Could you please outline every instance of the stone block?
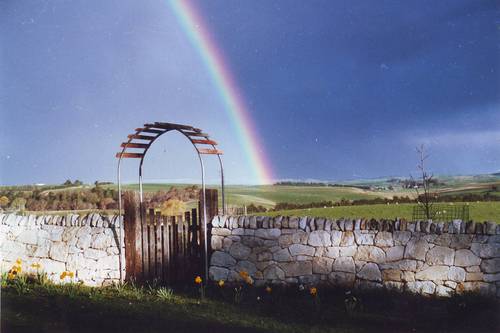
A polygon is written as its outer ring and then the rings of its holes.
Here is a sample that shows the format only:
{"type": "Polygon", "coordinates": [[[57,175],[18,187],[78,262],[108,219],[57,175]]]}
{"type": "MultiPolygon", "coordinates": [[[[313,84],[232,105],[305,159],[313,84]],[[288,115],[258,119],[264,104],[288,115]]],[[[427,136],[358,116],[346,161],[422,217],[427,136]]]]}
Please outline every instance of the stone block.
{"type": "Polygon", "coordinates": [[[383,231],[379,232],[378,232],[375,238],[375,245],[379,247],[390,247],[394,245],[393,237],[391,232],[383,231]]]}
{"type": "Polygon", "coordinates": [[[486,273],[496,273],[500,272],[500,258],[496,258],[494,259],[487,259],[483,260],[480,266],[483,272],[486,273]]]}
{"type": "Polygon", "coordinates": [[[215,251],[212,255],[210,264],[216,266],[226,267],[228,268],[232,267],[236,264],[236,260],[231,256],[227,253],[219,251],[215,251]]]}
{"type": "Polygon", "coordinates": [[[328,274],[332,271],[333,259],[328,258],[324,257],[316,257],[313,259],[312,266],[312,272],[316,274],[328,274]]]}
{"type": "Polygon", "coordinates": [[[344,257],[353,257],[355,254],[357,250],[357,246],[353,245],[354,246],[339,247],[339,252],[340,250],[339,256],[344,257]]]}
{"type": "Polygon", "coordinates": [[[355,273],[355,265],[354,261],[352,257],[338,257],[333,264],[333,271],[355,273]]]}
{"type": "Polygon", "coordinates": [[[359,260],[363,261],[380,263],[384,263],[386,258],[385,257],[385,252],[381,249],[377,247],[373,246],[359,246],[356,253],[354,257],[355,260],[359,260]]]}
{"type": "Polygon", "coordinates": [[[243,261],[238,261],[235,267],[236,272],[240,272],[244,271],[246,272],[253,277],[255,277],[255,274],[257,271],[256,265],[252,262],[247,260],[241,260],[243,261]]]}
{"type": "Polygon", "coordinates": [[[406,245],[409,240],[410,240],[411,236],[411,232],[407,231],[396,231],[394,232],[393,233],[393,240],[396,246],[397,245],[406,245]]]}
{"type": "Polygon", "coordinates": [[[467,249],[460,249],[455,252],[455,258],[454,262],[455,266],[465,267],[470,266],[475,266],[480,264],[482,260],[471,251],[467,249]]]}
{"type": "Polygon", "coordinates": [[[285,276],[288,277],[295,277],[312,274],[312,262],[310,261],[299,261],[301,262],[280,263],[279,265],[281,269],[285,272],[285,276]]]}
{"type": "Polygon", "coordinates": [[[251,248],[239,242],[234,242],[231,246],[229,250],[230,255],[234,258],[237,259],[247,259],[251,252],[251,248]]]}
{"type": "Polygon", "coordinates": [[[464,269],[460,267],[450,267],[450,269],[448,275],[448,280],[450,280],[456,282],[461,282],[465,281],[466,275],[466,273],[464,269]]]}
{"type": "Polygon", "coordinates": [[[347,232],[343,232],[341,243],[340,245],[343,246],[350,246],[355,245],[354,235],[352,231],[345,231],[347,232]]]}
{"type": "Polygon", "coordinates": [[[330,233],[327,232],[323,230],[318,230],[310,233],[308,240],[308,244],[312,246],[330,246],[331,244],[331,238],[330,233]]]}
{"type": "Polygon", "coordinates": [[[401,281],[402,270],[390,269],[386,269],[388,270],[383,270],[381,271],[382,275],[382,280],[385,281],[401,281]]]}
{"type": "Polygon", "coordinates": [[[292,256],[302,255],[313,256],[315,252],[315,248],[314,247],[300,244],[294,244],[289,247],[290,252],[292,256]]]}
{"type": "Polygon", "coordinates": [[[255,232],[255,237],[260,237],[258,238],[266,239],[277,240],[281,234],[281,229],[274,228],[272,229],[257,229],[255,232]]]}
{"type": "Polygon", "coordinates": [[[439,246],[435,246],[427,252],[426,257],[426,263],[430,265],[449,265],[447,266],[453,265],[454,260],[455,252],[454,250],[447,247],[439,246]]]}
{"type": "Polygon", "coordinates": [[[381,282],[382,280],[382,276],[379,268],[377,264],[373,263],[366,263],[357,274],[357,277],[366,280],[381,282]]]}
{"type": "Polygon", "coordinates": [[[404,257],[408,259],[410,259],[425,260],[427,251],[430,249],[430,245],[426,240],[422,239],[412,239],[407,243],[404,257]]]}
{"type": "Polygon", "coordinates": [[[405,247],[401,245],[397,245],[399,246],[388,247],[390,248],[385,249],[386,257],[386,261],[388,262],[397,261],[403,259],[405,247]]]}
{"type": "Polygon", "coordinates": [[[333,230],[330,232],[331,238],[331,242],[332,246],[339,246],[341,243],[343,233],[341,231],[333,230]]]}
{"type": "Polygon", "coordinates": [[[84,250],[83,255],[85,258],[97,260],[105,257],[108,255],[106,251],[89,248],[88,248],[84,250]]]}
{"type": "Polygon", "coordinates": [[[279,237],[278,242],[281,247],[287,247],[292,244],[293,244],[293,235],[291,234],[283,234],[279,237]]]}
{"type": "Polygon", "coordinates": [[[273,259],[277,261],[292,261],[292,257],[290,254],[290,253],[287,248],[283,249],[280,249],[280,250],[273,253],[273,259]]]}
{"type": "Polygon", "coordinates": [[[443,281],[448,280],[449,268],[448,266],[431,266],[429,267],[424,269],[418,272],[417,272],[415,276],[416,280],[438,281],[443,281]]]}
{"type": "Polygon", "coordinates": [[[435,294],[438,296],[443,297],[448,297],[453,295],[454,291],[453,289],[446,286],[441,285],[437,285],[435,290],[435,294]]]}
{"type": "Polygon", "coordinates": [[[496,243],[488,243],[484,244],[476,243],[472,243],[471,247],[471,251],[476,255],[484,259],[487,259],[496,257],[500,257],[500,244],[496,243]]]}
{"type": "Polygon", "coordinates": [[[355,240],[358,245],[374,245],[374,242],[375,234],[367,231],[356,230],[358,231],[354,231],[355,240]]]}
{"type": "Polygon", "coordinates": [[[64,242],[53,242],[51,245],[49,252],[49,257],[54,260],[62,262],[65,262],[67,258],[68,254],[68,245],[64,242]]]}
{"type": "Polygon", "coordinates": [[[409,282],[407,283],[407,287],[408,291],[413,293],[420,294],[434,294],[436,287],[436,286],[433,282],[429,281],[417,281],[413,282],[409,282]]]}
{"type": "Polygon", "coordinates": [[[285,279],[285,273],[281,268],[276,265],[271,265],[266,268],[263,273],[263,278],[267,280],[279,280],[281,281],[285,279]]]}
{"type": "Polygon", "coordinates": [[[334,246],[336,247],[329,247],[325,248],[324,256],[328,257],[329,258],[336,258],[340,256],[340,247],[334,246]]]}
{"type": "Polygon", "coordinates": [[[292,240],[294,244],[307,244],[308,234],[305,232],[301,230],[297,230],[296,232],[292,234],[292,240]]]}
{"type": "Polygon", "coordinates": [[[488,296],[495,296],[496,294],[496,288],[495,284],[491,283],[483,282],[465,282],[461,284],[461,288],[456,288],[460,290],[458,291],[471,292],[478,293],[479,295],[488,296]]]}
{"type": "Polygon", "coordinates": [[[340,272],[336,272],[334,271],[328,275],[328,280],[335,286],[350,288],[354,285],[355,279],[355,274],[351,273],[340,272]]]}
{"type": "Polygon", "coordinates": [[[226,228],[213,228],[212,231],[212,235],[223,236],[227,236],[231,235],[231,230],[226,228]]]}

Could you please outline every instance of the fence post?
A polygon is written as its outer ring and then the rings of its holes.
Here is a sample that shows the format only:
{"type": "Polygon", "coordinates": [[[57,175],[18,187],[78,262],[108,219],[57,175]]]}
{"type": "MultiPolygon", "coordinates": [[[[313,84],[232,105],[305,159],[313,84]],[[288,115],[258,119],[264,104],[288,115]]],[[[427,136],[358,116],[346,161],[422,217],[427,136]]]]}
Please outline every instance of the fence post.
{"type": "MultiPolygon", "coordinates": [[[[207,260],[209,261],[212,250],[211,249],[211,237],[212,221],[213,217],[218,216],[218,193],[217,189],[206,189],[206,201],[207,223],[207,253],[202,252],[202,257],[203,261],[207,260]]],[[[204,205],[202,192],[200,191],[199,211],[200,231],[201,229],[200,238],[200,243],[202,250],[204,247],[203,245],[205,241],[204,234],[204,227],[203,223],[204,205]]]]}
{"type": "Polygon", "coordinates": [[[124,193],[124,218],[123,222],[124,232],[125,256],[125,276],[127,281],[140,278],[142,274],[142,246],[141,242],[142,238],[141,229],[141,214],[138,193],[128,191],[124,193]]]}

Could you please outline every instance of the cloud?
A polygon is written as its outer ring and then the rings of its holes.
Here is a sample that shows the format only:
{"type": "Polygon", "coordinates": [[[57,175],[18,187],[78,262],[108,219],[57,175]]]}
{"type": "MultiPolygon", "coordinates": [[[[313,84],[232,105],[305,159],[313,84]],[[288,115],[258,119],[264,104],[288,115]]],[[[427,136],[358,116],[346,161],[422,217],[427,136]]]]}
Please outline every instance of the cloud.
{"type": "Polygon", "coordinates": [[[475,130],[477,131],[457,132],[445,132],[428,135],[420,135],[416,137],[413,137],[409,140],[411,144],[415,145],[422,144],[433,147],[440,148],[445,148],[458,147],[479,149],[477,148],[490,149],[495,147],[500,148],[500,130],[475,130]]]}

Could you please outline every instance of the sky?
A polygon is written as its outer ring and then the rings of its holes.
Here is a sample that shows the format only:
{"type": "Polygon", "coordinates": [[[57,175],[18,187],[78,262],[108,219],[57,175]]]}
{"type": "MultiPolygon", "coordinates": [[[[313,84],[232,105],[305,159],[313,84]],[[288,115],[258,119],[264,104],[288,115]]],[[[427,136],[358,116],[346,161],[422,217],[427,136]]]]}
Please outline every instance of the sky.
{"type": "MultiPolygon", "coordinates": [[[[341,1],[189,0],[189,5],[196,8],[225,62],[244,101],[260,145],[257,149],[267,156],[273,180],[294,179],[340,180],[386,176],[407,176],[416,173],[417,157],[415,146],[425,144],[430,155],[428,165],[434,174],[476,174],[500,171],[500,4],[495,1],[341,1]]],[[[144,123],[158,121],[188,124],[201,128],[219,142],[224,154],[225,176],[229,184],[255,184],[260,182],[227,111],[218,89],[202,57],[167,0],[133,1],[44,1],[2,0],[0,6],[0,184],[61,183],[68,179],[116,181],[116,152],[128,134],[144,123]]],[[[168,133],[154,144],[145,160],[144,181],[199,181],[200,169],[194,150],[179,134],[168,133]]],[[[137,182],[137,160],[124,162],[122,179],[127,182],[137,182]]],[[[220,176],[215,158],[207,158],[207,180],[214,183],[220,176]]]]}

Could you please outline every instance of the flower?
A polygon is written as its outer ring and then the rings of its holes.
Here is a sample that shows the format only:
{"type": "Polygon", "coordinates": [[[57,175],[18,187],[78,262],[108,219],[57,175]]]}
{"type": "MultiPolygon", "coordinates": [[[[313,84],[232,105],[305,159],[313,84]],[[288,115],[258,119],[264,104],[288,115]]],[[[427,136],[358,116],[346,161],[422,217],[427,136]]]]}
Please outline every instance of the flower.
{"type": "Polygon", "coordinates": [[[221,279],[221,280],[218,281],[218,286],[222,288],[224,285],[225,281],[221,279]]]}
{"type": "Polygon", "coordinates": [[[62,280],[67,276],[67,272],[65,271],[61,273],[60,278],[62,280]]]}
{"type": "Polygon", "coordinates": [[[16,261],[17,266],[18,265],[21,265],[22,263],[22,261],[19,257],[16,261]]]}
{"type": "Polygon", "coordinates": [[[310,287],[310,293],[313,297],[317,295],[317,289],[316,287],[312,287],[311,289],[310,287]]]}
{"type": "Polygon", "coordinates": [[[272,288],[269,286],[267,286],[266,289],[265,289],[268,294],[270,294],[272,292],[272,288]]]}
{"type": "Polygon", "coordinates": [[[249,274],[245,271],[240,271],[239,273],[240,277],[242,277],[245,281],[249,276],[249,274]]]}
{"type": "Polygon", "coordinates": [[[197,284],[201,284],[202,282],[202,278],[200,276],[196,276],[195,280],[193,281],[197,284]]]}
{"type": "Polygon", "coordinates": [[[31,267],[35,269],[37,269],[41,268],[41,265],[38,263],[35,263],[31,264],[31,267]]]}
{"type": "Polygon", "coordinates": [[[69,272],[68,275],[71,279],[72,278],[74,277],[74,272],[69,272]]]}

